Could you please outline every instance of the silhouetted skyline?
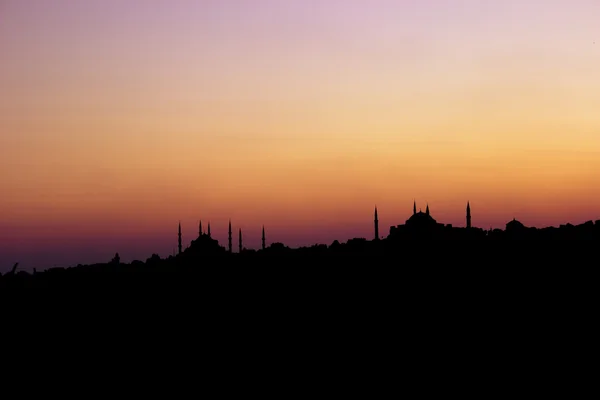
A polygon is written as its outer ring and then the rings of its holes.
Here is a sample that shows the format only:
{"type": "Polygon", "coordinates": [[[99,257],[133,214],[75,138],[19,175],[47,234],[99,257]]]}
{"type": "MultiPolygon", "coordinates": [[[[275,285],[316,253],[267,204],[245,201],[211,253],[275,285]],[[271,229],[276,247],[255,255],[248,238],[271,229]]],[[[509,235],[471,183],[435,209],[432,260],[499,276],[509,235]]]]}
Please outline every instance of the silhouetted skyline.
{"type": "Polygon", "coordinates": [[[197,236],[188,241],[183,237],[181,221],[177,226],[178,253],[165,257],[154,253],[144,260],[124,262],[117,251],[109,261],[71,267],[58,267],[31,271],[17,270],[19,262],[0,276],[0,287],[61,287],[75,284],[101,288],[137,282],[165,284],[161,276],[177,284],[190,284],[189,279],[200,276],[203,269],[231,267],[258,267],[263,266],[283,268],[293,266],[364,266],[374,265],[378,262],[387,262],[390,266],[411,268],[425,264],[439,266],[459,262],[464,266],[491,267],[531,260],[541,263],[567,263],[578,262],[590,252],[595,253],[600,242],[600,220],[586,222],[582,224],[540,228],[528,227],[514,218],[507,222],[505,229],[484,229],[473,226],[471,201],[465,204],[465,226],[454,226],[437,221],[427,203],[424,212],[413,202],[412,214],[402,223],[390,226],[387,237],[379,237],[379,210],[375,206],[373,216],[373,236],[370,240],[364,237],[356,237],[343,242],[336,240],[329,244],[321,243],[295,248],[278,241],[266,244],[266,230],[263,225],[261,232],[262,245],[259,250],[243,247],[242,229],[238,227],[238,250],[234,254],[232,246],[232,220],[228,222],[227,248],[199,228],[197,236]],[[472,257],[471,252],[479,256],[472,257]]]}
{"type": "Polygon", "coordinates": [[[552,2],[463,0],[460,7],[443,0],[401,1],[376,0],[320,1],[287,0],[164,2],[101,0],[42,2],[3,0],[0,29],[0,89],[0,271],[7,271],[17,260],[24,269],[104,261],[118,251],[122,263],[156,253],[163,257],[182,253],[203,230],[234,254],[240,248],[235,236],[241,228],[244,249],[262,249],[262,225],[266,227],[267,244],[278,242],[294,247],[388,235],[389,227],[409,220],[412,201],[442,224],[466,225],[465,204],[470,201],[473,227],[501,229],[513,218],[527,226],[541,227],[583,222],[600,217],[600,120],[598,116],[600,55],[598,21],[599,1],[552,2]],[[379,232],[373,230],[373,206],[377,205],[379,232]],[[181,247],[175,229],[181,221],[181,247]]]}
{"type": "MultiPolygon", "coordinates": [[[[243,246],[242,227],[237,227],[238,233],[238,245],[236,253],[261,251],[265,251],[273,243],[282,245],[293,250],[314,245],[329,246],[333,243],[344,243],[358,240],[373,241],[384,241],[401,246],[403,242],[412,241],[421,241],[425,239],[448,240],[464,239],[469,240],[515,239],[541,239],[546,240],[569,239],[592,239],[600,241],[600,220],[589,220],[583,223],[577,224],[566,223],[557,227],[528,227],[515,218],[509,219],[506,224],[504,229],[482,228],[472,222],[472,211],[471,202],[467,200],[464,211],[464,224],[460,225],[447,224],[434,218],[427,201],[425,204],[425,211],[413,200],[412,213],[408,213],[404,222],[400,220],[388,227],[385,232],[380,231],[380,209],[374,205],[371,234],[365,231],[363,235],[352,238],[336,238],[328,243],[313,241],[309,244],[304,246],[290,246],[274,237],[271,242],[266,242],[267,230],[264,225],[253,230],[246,230],[254,233],[255,238],[260,236],[260,246],[255,248],[243,246]]],[[[177,224],[177,236],[176,240],[177,252],[171,255],[164,254],[161,256],[182,256],[194,243],[197,239],[205,237],[217,246],[219,241],[212,238],[210,222],[205,233],[202,228],[202,219],[199,219],[197,234],[186,237],[182,232],[182,224],[180,220],[177,224]]],[[[233,253],[233,228],[235,224],[229,218],[227,229],[227,248],[223,247],[229,254],[233,253]]],[[[120,262],[120,254],[126,253],[127,249],[119,248],[117,253],[112,262],[120,262]]],[[[42,270],[49,267],[42,265],[34,264],[29,266],[25,266],[24,270],[35,268],[42,270]]],[[[7,272],[10,263],[6,263],[3,267],[7,272]]],[[[53,266],[65,267],[70,265],[58,265],[53,266]]],[[[475,211],[475,222],[478,215],[475,211]]],[[[91,263],[102,262],[97,260],[91,263]]]]}

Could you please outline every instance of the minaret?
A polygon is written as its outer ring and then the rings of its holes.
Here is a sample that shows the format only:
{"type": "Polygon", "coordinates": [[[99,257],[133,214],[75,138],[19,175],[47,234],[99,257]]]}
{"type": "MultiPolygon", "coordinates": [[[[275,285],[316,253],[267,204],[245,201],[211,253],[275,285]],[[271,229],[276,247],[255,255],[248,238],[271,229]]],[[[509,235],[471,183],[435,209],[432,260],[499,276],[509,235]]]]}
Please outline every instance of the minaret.
{"type": "Polygon", "coordinates": [[[179,221],[178,232],[178,253],[181,254],[182,252],[182,237],[181,228],[181,224],[179,221]]]}
{"type": "Polygon", "coordinates": [[[232,250],[232,235],[231,220],[229,221],[228,236],[228,250],[231,254],[232,250]]]}
{"type": "Polygon", "coordinates": [[[202,223],[200,219],[199,226],[199,235],[198,235],[199,237],[202,236],[202,223]]]}
{"type": "Polygon", "coordinates": [[[263,224],[262,231],[262,250],[265,250],[266,246],[265,229],[263,224]]]}
{"type": "Polygon", "coordinates": [[[210,222],[208,224],[207,231],[207,235],[210,239],[211,235],[210,222]]]}
{"type": "Polygon", "coordinates": [[[466,209],[466,226],[467,228],[471,228],[471,217],[470,204],[468,201],[466,209]]]}
{"type": "Polygon", "coordinates": [[[426,210],[426,215],[428,215],[429,217],[430,212],[429,211],[429,207],[427,203],[426,210]]]}
{"type": "Polygon", "coordinates": [[[416,201],[414,201],[413,206],[413,215],[416,214],[416,201]]]}
{"type": "Polygon", "coordinates": [[[239,232],[239,253],[242,253],[243,246],[242,245],[242,232],[240,227],[239,232]]]}
{"type": "Polygon", "coordinates": [[[375,205],[374,220],[374,234],[375,238],[373,239],[378,240],[379,238],[379,234],[378,219],[378,215],[377,208],[375,205]]]}

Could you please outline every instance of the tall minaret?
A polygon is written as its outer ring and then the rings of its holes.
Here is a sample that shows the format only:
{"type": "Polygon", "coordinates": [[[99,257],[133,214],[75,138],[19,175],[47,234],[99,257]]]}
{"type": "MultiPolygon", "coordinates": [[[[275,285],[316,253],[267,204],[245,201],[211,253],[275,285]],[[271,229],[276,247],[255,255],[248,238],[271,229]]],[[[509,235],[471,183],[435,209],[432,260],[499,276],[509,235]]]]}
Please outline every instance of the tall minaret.
{"type": "Polygon", "coordinates": [[[265,229],[263,224],[262,231],[262,250],[265,250],[266,246],[265,229]]]}
{"type": "Polygon", "coordinates": [[[207,235],[210,239],[211,235],[210,222],[208,224],[207,231],[207,235]]]}
{"type": "Polygon", "coordinates": [[[229,220],[228,237],[228,250],[231,254],[232,250],[232,235],[231,220],[229,220]]]}
{"type": "Polygon", "coordinates": [[[426,215],[429,215],[430,213],[428,204],[427,203],[426,210],[426,215]]]}
{"type": "Polygon", "coordinates": [[[414,201],[413,206],[413,215],[416,214],[416,201],[414,201]]]}
{"type": "Polygon", "coordinates": [[[239,232],[239,253],[242,253],[243,246],[242,245],[242,232],[240,227],[239,232]]]}
{"type": "Polygon", "coordinates": [[[470,204],[468,201],[466,209],[466,224],[467,228],[471,228],[471,217],[470,204]]]}
{"type": "Polygon", "coordinates": [[[202,236],[202,223],[200,219],[199,226],[199,233],[198,235],[199,237],[202,236]]]}
{"type": "Polygon", "coordinates": [[[374,232],[375,240],[378,240],[379,238],[378,215],[377,208],[375,205],[374,220],[374,232]]]}
{"type": "Polygon", "coordinates": [[[178,232],[178,253],[181,254],[182,252],[182,235],[181,228],[181,224],[179,221],[178,232]]]}

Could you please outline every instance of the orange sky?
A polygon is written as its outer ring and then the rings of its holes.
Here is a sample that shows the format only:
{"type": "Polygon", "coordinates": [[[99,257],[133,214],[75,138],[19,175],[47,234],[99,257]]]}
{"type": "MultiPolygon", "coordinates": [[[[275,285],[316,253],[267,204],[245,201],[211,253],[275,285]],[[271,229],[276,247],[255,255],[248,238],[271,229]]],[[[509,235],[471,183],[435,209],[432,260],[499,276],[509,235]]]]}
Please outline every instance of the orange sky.
{"type": "Polygon", "coordinates": [[[414,198],[423,209],[428,202],[437,221],[463,226],[465,202],[471,201],[474,226],[501,227],[515,216],[527,225],[545,226],[600,218],[600,35],[597,26],[598,2],[548,2],[542,13],[527,2],[506,1],[502,5],[462,0],[462,8],[448,8],[448,2],[429,0],[419,4],[379,0],[367,8],[367,2],[277,2],[257,0],[252,9],[234,2],[156,2],[148,3],[90,2],[86,4],[63,0],[50,9],[45,3],[6,1],[0,7],[0,203],[0,259],[5,265],[29,257],[32,264],[71,251],[74,242],[82,249],[77,255],[96,254],[109,259],[118,250],[130,259],[170,253],[176,242],[176,224],[181,219],[187,239],[194,236],[199,218],[212,221],[215,234],[224,245],[228,218],[247,232],[247,247],[260,246],[260,227],[267,224],[270,241],[282,241],[293,246],[371,236],[373,206],[379,206],[381,233],[409,218],[414,198]],[[34,244],[40,253],[32,259],[27,248],[34,244]]]}

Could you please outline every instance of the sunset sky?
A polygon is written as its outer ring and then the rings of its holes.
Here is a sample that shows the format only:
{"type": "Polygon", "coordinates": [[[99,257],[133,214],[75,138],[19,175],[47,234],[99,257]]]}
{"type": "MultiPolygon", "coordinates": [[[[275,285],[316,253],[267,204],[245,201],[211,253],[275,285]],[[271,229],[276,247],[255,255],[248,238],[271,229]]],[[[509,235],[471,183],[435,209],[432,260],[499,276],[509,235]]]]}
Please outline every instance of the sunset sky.
{"type": "Polygon", "coordinates": [[[153,252],[167,257],[177,245],[177,223],[182,222],[184,246],[197,236],[198,221],[210,222],[213,236],[226,246],[228,220],[244,233],[246,247],[259,249],[261,225],[266,227],[267,243],[282,242],[293,247],[373,235],[373,206],[378,205],[381,235],[411,216],[413,200],[440,222],[464,226],[466,202],[470,201],[474,226],[503,228],[514,216],[526,225],[540,227],[600,219],[600,1],[594,0],[115,0],[0,0],[0,273],[19,261],[25,269],[108,261],[118,251],[123,261],[148,258],[153,252]]]}

